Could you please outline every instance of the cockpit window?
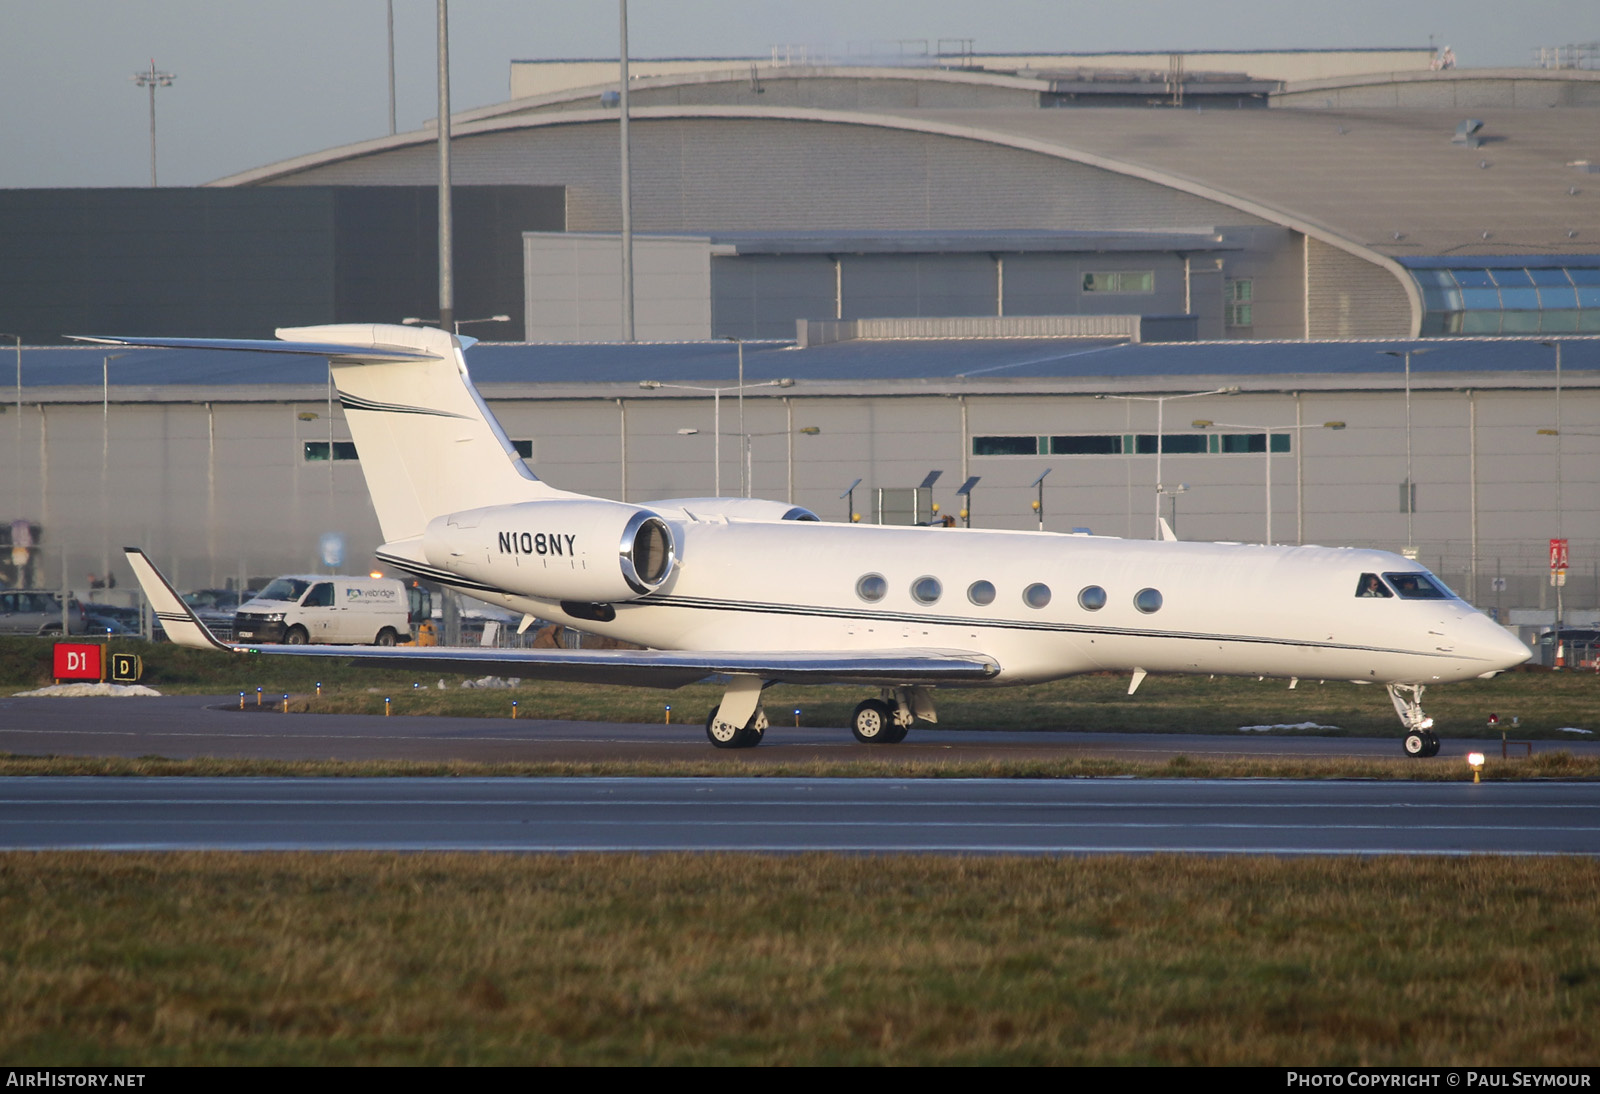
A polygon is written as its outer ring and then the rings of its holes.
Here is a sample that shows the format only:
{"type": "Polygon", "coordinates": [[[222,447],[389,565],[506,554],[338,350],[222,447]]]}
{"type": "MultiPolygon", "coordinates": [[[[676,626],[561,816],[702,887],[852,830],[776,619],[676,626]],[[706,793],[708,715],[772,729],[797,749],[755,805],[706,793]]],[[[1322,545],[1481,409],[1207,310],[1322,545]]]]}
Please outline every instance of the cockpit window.
{"type": "Polygon", "coordinates": [[[1391,598],[1394,594],[1375,573],[1363,573],[1360,577],[1355,595],[1359,598],[1391,598]]]}
{"type": "Polygon", "coordinates": [[[1402,599],[1451,599],[1452,593],[1428,575],[1418,572],[1402,572],[1400,573],[1387,573],[1383,575],[1402,599]]]}

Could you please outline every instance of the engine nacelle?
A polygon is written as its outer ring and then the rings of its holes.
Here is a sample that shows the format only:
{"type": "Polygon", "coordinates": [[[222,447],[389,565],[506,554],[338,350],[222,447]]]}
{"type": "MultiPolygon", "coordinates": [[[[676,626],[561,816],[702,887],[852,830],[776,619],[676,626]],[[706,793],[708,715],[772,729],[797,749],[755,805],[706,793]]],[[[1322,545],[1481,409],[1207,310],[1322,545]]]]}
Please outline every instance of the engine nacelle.
{"type": "Polygon", "coordinates": [[[819,517],[811,511],[801,506],[758,498],[677,498],[650,502],[653,507],[663,510],[676,510],[702,518],[718,516],[752,521],[783,520],[818,521],[819,517]]]}
{"type": "Polygon", "coordinates": [[[548,600],[602,603],[633,600],[653,592],[668,580],[676,563],[676,547],[670,526],[658,514],[635,506],[598,499],[562,499],[486,507],[434,518],[423,536],[423,553],[430,564],[506,591],[548,600]]]}

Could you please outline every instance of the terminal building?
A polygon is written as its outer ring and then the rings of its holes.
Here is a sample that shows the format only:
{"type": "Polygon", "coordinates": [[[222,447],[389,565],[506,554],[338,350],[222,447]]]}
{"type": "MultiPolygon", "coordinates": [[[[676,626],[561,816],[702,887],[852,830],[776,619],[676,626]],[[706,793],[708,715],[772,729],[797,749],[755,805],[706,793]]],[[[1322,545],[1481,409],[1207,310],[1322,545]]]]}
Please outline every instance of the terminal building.
{"type": "MultiPolygon", "coordinates": [[[[456,203],[475,210],[473,249],[494,258],[457,287],[457,312],[484,341],[467,354],[475,379],[541,476],[563,487],[624,499],[745,492],[795,501],[827,519],[932,520],[934,503],[960,524],[1149,537],[1159,510],[1181,537],[1407,547],[1478,604],[1505,612],[1554,606],[1545,566],[1549,538],[1569,538],[1568,613],[1599,608],[1600,522],[1594,496],[1600,429],[1600,73],[1576,69],[1430,71],[1426,49],[1285,54],[993,57],[962,51],[865,63],[796,56],[635,63],[630,87],[637,344],[620,345],[620,197],[615,62],[515,62],[509,101],[452,119],[456,203]]],[[[288,308],[242,307],[223,330],[167,307],[155,325],[83,302],[68,328],[31,335],[19,354],[20,394],[0,422],[0,445],[16,445],[13,514],[41,527],[40,576],[116,573],[124,539],[172,561],[182,585],[203,586],[318,566],[325,535],[344,543],[343,567],[364,567],[378,533],[324,368],[239,357],[51,347],[65,333],[268,335],[275,324],[425,318],[432,259],[419,244],[373,262],[370,242],[396,230],[419,242],[437,166],[431,128],[272,163],[188,192],[206,201],[304,207],[304,251],[322,250],[325,287],[288,308]],[[385,219],[359,219],[370,194],[395,195],[385,219]]],[[[258,304],[282,295],[294,263],[212,262],[209,292],[258,304]]]]}

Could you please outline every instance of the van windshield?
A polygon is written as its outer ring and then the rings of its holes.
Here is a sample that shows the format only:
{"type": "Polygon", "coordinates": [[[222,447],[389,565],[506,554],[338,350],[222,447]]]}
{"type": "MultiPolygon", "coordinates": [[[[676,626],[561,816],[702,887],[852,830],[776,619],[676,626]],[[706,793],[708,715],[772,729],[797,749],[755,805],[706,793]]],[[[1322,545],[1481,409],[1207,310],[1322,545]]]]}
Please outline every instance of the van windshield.
{"type": "Polygon", "coordinates": [[[280,578],[273,581],[257,595],[257,599],[266,600],[298,602],[309,586],[309,582],[303,580],[287,578],[280,578]]]}

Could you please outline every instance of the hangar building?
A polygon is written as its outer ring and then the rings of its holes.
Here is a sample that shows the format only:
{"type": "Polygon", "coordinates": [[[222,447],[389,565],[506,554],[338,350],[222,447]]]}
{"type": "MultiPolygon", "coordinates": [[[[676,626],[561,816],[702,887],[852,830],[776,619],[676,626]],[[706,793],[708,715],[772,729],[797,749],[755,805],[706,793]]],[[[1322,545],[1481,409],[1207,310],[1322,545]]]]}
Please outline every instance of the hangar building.
{"type": "MultiPolygon", "coordinates": [[[[615,80],[578,63],[514,65],[511,101],[456,117],[453,173],[460,187],[522,187],[559,196],[560,217],[516,225],[524,343],[474,346],[468,362],[496,411],[543,476],[564,487],[630,500],[751,490],[845,519],[847,498],[865,520],[927,519],[934,501],[984,527],[1035,527],[1038,499],[1047,529],[1148,537],[1158,506],[1182,537],[1407,547],[1482,606],[1546,608],[1545,540],[1571,539],[1568,611],[1600,608],[1600,519],[1593,498],[1600,441],[1600,128],[1600,73],[1565,70],[1428,72],[1425,50],[1346,55],[1163,57],[1165,78],[1134,58],[962,58],[886,66],[753,58],[642,64],[631,84],[639,344],[617,346],[619,193],[615,80]],[[935,469],[943,473],[925,495],[909,494],[935,469]],[[953,488],[979,477],[968,502],[953,488]]],[[[322,535],[342,536],[350,569],[378,544],[377,529],[321,365],[252,359],[34,346],[19,351],[19,394],[0,423],[0,446],[14,447],[11,509],[45,528],[44,575],[103,573],[124,540],[145,545],[191,587],[314,567],[322,535]]],[[[300,156],[213,183],[238,192],[432,186],[437,166],[430,130],[300,156]]],[[[488,305],[458,292],[458,312],[488,315],[488,305]]]]}

